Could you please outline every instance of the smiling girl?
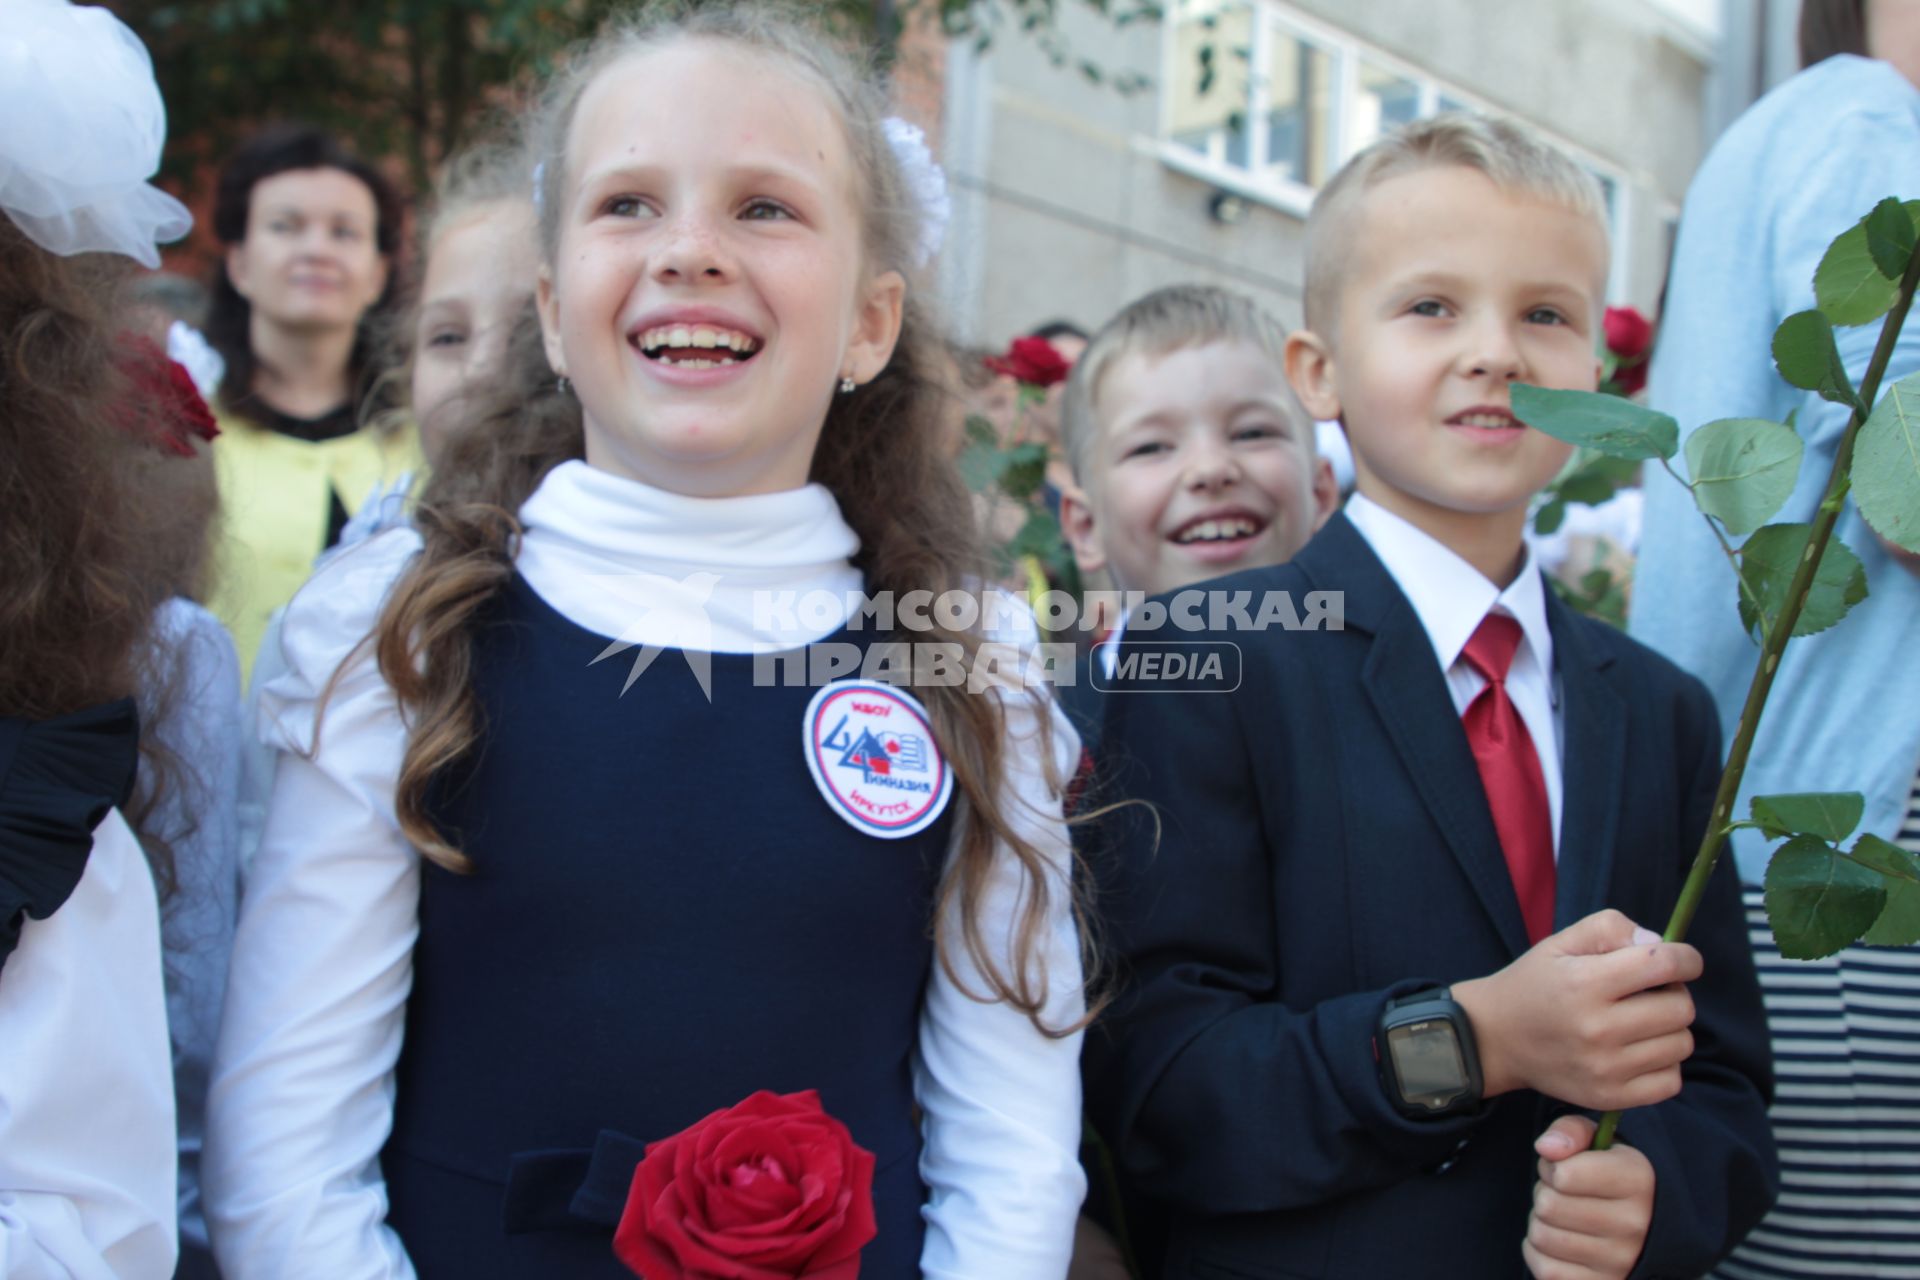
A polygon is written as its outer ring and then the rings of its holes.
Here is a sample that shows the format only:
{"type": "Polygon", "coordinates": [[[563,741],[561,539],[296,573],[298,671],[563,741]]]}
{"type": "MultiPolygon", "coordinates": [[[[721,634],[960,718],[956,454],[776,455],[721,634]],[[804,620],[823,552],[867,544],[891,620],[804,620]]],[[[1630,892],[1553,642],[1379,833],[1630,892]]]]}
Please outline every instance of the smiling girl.
{"type": "MultiPolygon", "coordinates": [[[[409,529],[387,534],[334,561],[290,607],[284,640],[292,671],[268,689],[266,717],[282,756],[268,831],[248,883],[214,1093],[208,1193],[226,1276],[623,1276],[610,1236],[642,1148],[758,1091],[816,1091],[873,1161],[874,1238],[859,1259],[864,1277],[1061,1277],[1084,1184],[1077,1165],[1081,961],[1058,783],[1078,749],[1044,697],[1002,686],[838,680],[813,689],[780,678],[824,651],[865,653],[891,637],[863,615],[768,608],[769,600],[967,589],[978,566],[968,497],[942,454],[933,338],[905,282],[927,251],[927,218],[891,145],[875,84],[809,24],[766,8],[705,6],[687,16],[614,31],[573,60],[541,112],[539,331],[521,333],[497,396],[474,402],[409,529]]],[[[975,654],[990,636],[935,625],[908,638],[975,654]]]]}

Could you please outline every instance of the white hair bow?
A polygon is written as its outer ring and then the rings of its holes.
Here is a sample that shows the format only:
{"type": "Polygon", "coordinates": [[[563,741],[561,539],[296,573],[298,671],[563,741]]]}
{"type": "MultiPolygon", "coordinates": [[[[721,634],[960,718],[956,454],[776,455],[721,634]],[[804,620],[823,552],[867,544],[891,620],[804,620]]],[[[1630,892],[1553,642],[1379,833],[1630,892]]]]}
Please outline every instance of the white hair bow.
{"type": "Polygon", "coordinates": [[[0,119],[9,123],[0,133],[0,209],[38,246],[60,256],[99,251],[121,253],[154,268],[161,262],[155,245],[185,236],[193,220],[183,204],[147,183],[159,166],[167,120],[149,54],[136,35],[103,7],[74,5],[65,0],[5,0],[0,5],[0,119]]]}

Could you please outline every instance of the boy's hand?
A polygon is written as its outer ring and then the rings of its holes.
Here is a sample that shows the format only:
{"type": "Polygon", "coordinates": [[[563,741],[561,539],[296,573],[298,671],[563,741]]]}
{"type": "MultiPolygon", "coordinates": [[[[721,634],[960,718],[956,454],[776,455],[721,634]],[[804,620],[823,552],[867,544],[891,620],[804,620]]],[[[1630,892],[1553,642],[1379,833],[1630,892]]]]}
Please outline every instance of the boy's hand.
{"type": "Polygon", "coordinates": [[[1527,1234],[1522,1246],[1523,1256],[1535,1280],[1623,1280],[1633,1269],[1643,1251],[1653,1211],[1656,1173],[1644,1154],[1620,1144],[1605,1151],[1588,1150],[1597,1125],[1585,1116],[1562,1116],[1534,1144],[1541,1158],[1527,1234]]]}
{"type": "Polygon", "coordinates": [[[1662,1102],[1678,1093],[1681,1084],[1680,1065],[1692,1051],[1693,1002],[1683,984],[1700,976],[1704,964],[1698,951],[1687,944],[1663,942],[1616,910],[1596,913],[1547,938],[1498,973],[1454,985],[1451,993],[1471,1019],[1481,1060],[1484,1097],[1526,1086],[1575,1106],[1600,1111],[1626,1109],[1662,1102]]]}

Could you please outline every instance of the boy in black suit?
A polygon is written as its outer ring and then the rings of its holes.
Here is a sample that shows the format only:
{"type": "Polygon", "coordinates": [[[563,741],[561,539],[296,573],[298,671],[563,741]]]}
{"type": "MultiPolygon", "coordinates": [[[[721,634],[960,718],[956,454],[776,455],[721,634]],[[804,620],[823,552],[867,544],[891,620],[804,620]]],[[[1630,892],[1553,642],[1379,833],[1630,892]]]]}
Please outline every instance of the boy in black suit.
{"type": "Polygon", "coordinates": [[[1125,810],[1116,816],[1102,900],[1124,989],[1086,1047],[1090,1107],[1132,1184],[1172,1215],[1168,1277],[1537,1277],[1697,1277],[1728,1252],[1772,1202],[1778,1175],[1765,1114],[1771,1083],[1764,1022],[1731,867],[1721,867],[1686,944],[1667,944],[1634,923],[1665,920],[1705,826],[1721,763],[1716,714],[1699,683],[1618,632],[1570,613],[1549,592],[1522,539],[1531,498],[1563,465],[1569,449],[1513,419],[1512,383],[1592,390],[1608,254],[1598,186],[1572,162],[1509,124],[1453,115],[1411,126],[1357,156],[1320,195],[1308,225],[1307,328],[1288,339],[1287,374],[1311,414],[1342,419],[1355,455],[1359,495],[1291,563],[1210,582],[1213,596],[1342,594],[1343,626],[1127,633],[1106,713],[1103,762],[1121,794],[1151,801],[1163,831],[1125,810]],[[1127,661],[1134,650],[1222,651],[1239,655],[1210,694],[1187,666],[1180,693],[1142,677],[1173,665],[1127,661]],[[1630,1109],[1612,1150],[1587,1151],[1596,1110],[1630,1109]]]}

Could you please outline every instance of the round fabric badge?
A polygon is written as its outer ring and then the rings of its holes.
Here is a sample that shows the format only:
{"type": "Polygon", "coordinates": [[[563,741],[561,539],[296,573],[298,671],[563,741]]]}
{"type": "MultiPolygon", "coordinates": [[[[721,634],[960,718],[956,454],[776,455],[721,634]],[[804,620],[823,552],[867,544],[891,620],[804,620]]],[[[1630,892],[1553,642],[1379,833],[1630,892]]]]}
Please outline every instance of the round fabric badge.
{"type": "Polygon", "coordinates": [[[839,681],[821,687],[809,702],[803,725],[806,761],[818,788],[830,807],[856,829],[881,838],[896,839],[916,834],[937,820],[947,805],[952,791],[952,773],[940,750],[924,707],[912,696],[892,686],[870,681],[839,681]]]}

